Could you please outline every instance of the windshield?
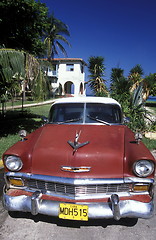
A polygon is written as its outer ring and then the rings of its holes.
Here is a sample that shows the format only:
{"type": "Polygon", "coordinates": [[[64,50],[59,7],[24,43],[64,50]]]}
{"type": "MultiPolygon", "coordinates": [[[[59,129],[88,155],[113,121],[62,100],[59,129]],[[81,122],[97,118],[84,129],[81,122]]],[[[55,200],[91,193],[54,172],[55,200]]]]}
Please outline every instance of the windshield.
{"type": "Polygon", "coordinates": [[[52,123],[62,124],[65,123],[69,124],[86,123],[91,123],[112,124],[118,124],[122,122],[121,110],[119,106],[115,104],[92,103],[91,103],[63,103],[58,104],[54,104],[51,108],[49,116],[49,122],[52,123]]]}

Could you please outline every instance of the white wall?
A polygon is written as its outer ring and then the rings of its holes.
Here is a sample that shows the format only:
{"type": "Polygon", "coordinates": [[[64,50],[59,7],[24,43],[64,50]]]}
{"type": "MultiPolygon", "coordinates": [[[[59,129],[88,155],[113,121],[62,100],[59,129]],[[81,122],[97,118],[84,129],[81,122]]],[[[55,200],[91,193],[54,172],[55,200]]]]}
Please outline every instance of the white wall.
{"type": "MultiPolygon", "coordinates": [[[[60,63],[59,65],[58,72],[58,81],[62,84],[63,90],[64,88],[64,84],[69,81],[73,82],[74,86],[74,94],[75,96],[79,95],[80,91],[80,87],[81,81],[84,87],[84,85],[85,73],[83,72],[82,74],[81,69],[81,64],[83,63],[79,62],[77,63],[73,62],[69,61],[71,62],[60,63]],[[74,71],[67,71],[66,68],[66,64],[74,64],[74,71]]],[[[85,96],[85,93],[84,94],[85,96]]]]}

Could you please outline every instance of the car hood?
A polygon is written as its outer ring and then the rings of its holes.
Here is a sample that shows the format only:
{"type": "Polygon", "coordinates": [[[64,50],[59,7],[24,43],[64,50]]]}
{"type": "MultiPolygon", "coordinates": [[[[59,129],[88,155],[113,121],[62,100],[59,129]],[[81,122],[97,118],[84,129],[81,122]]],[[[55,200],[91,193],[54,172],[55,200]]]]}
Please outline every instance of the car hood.
{"type": "Polygon", "coordinates": [[[123,176],[124,143],[124,126],[120,126],[112,125],[114,126],[98,125],[58,125],[46,124],[43,128],[36,142],[32,151],[32,167],[31,169],[33,174],[38,174],[56,176],[63,177],[80,178],[86,177],[93,178],[91,177],[104,178],[122,178],[123,176]]]}

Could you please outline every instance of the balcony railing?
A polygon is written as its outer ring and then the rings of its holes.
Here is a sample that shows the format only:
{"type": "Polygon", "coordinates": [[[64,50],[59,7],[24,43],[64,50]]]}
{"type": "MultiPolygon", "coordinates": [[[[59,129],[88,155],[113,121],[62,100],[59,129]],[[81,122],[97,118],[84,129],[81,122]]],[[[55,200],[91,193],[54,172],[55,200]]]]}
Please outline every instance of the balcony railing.
{"type": "Polygon", "coordinates": [[[58,76],[56,69],[55,71],[53,70],[48,70],[47,75],[47,76],[52,77],[57,77],[57,74],[58,76]]]}

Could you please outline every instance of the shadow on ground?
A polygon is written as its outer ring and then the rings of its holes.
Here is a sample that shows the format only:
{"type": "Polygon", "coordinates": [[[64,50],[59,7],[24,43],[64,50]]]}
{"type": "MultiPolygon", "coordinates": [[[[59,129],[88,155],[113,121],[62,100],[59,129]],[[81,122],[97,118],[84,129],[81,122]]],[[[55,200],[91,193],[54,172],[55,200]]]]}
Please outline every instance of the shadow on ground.
{"type": "Polygon", "coordinates": [[[41,126],[42,123],[41,116],[30,113],[27,111],[22,112],[15,110],[17,111],[7,111],[7,115],[3,117],[1,115],[0,118],[0,137],[5,137],[9,134],[14,135],[18,133],[21,129],[25,129],[26,131],[30,133],[31,132],[37,128],[41,126]]]}
{"type": "Polygon", "coordinates": [[[4,172],[3,171],[5,170],[1,169],[0,170],[0,198],[2,196],[4,184],[5,183],[4,178],[4,172]]]}
{"type": "Polygon", "coordinates": [[[15,212],[9,212],[9,215],[13,218],[19,218],[30,219],[37,223],[38,222],[44,222],[54,224],[58,225],[56,226],[75,228],[79,228],[83,226],[87,227],[94,226],[101,226],[104,228],[111,225],[119,225],[123,226],[132,227],[137,224],[138,219],[134,218],[123,218],[118,221],[117,221],[113,219],[94,219],[87,221],[83,221],[65,220],[50,216],[43,215],[39,214],[35,216],[34,217],[31,213],[15,212]]]}

